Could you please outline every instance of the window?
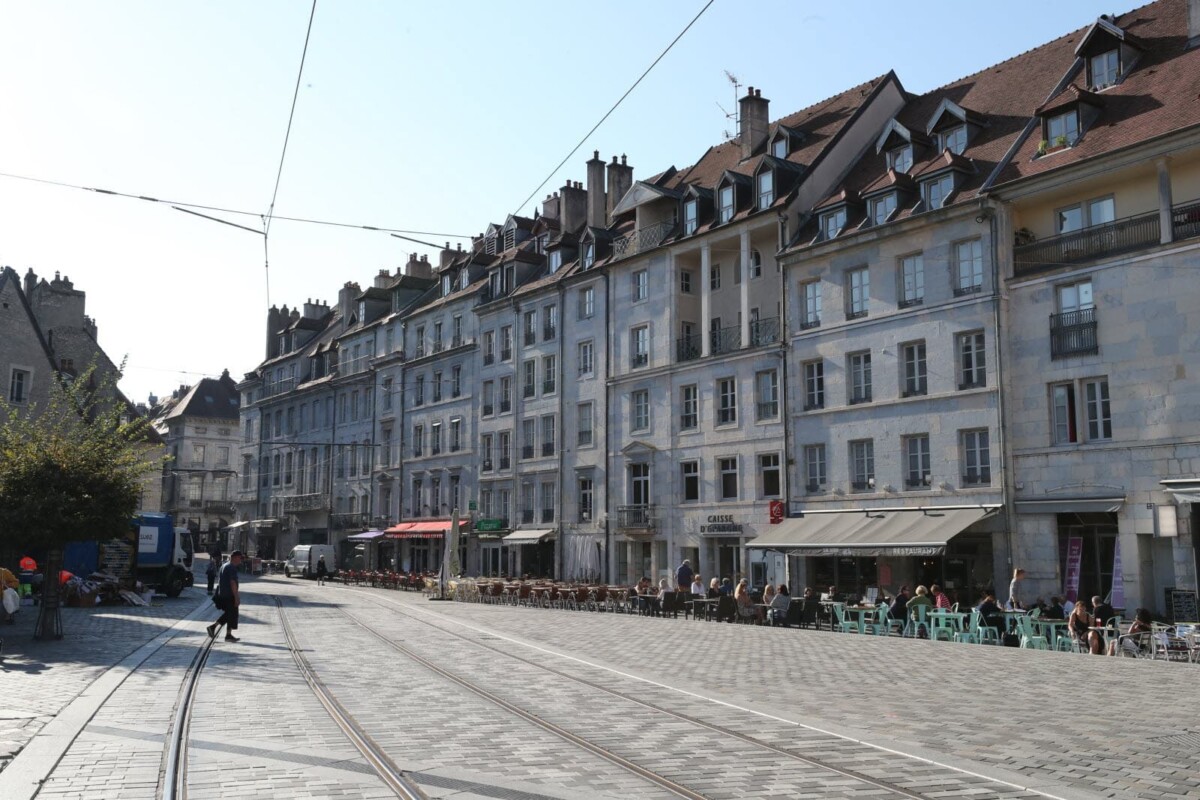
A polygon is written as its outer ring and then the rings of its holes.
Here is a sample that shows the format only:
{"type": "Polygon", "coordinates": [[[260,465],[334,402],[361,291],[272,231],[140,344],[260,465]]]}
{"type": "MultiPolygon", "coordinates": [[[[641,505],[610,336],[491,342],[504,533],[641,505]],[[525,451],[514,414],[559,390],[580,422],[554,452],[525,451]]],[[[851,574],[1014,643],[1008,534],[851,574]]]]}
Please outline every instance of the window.
{"type": "Polygon", "coordinates": [[[959,242],[954,245],[954,259],[956,266],[957,282],[955,288],[955,295],[961,295],[977,292],[982,289],[983,279],[983,261],[981,240],[975,239],[969,241],[959,242]]]}
{"type": "Polygon", "coordinates": [[[502,361],[510,361],[512,358],[513,344],[513,331],[512,326],[505,326],[501,328],[501,354],[500,356],[502,361]]]}
{"type": "Polygon", "coordinates": [[[854,404],[870,402],[872,397],[871,354],[869,350],[848,355],[849,389],[849,403],[854,404]]]}
{"type": "Polygon", "coordinates": [[[503,431],[499,434],[498,443],[499,469],[504,470],[510,468],[511,438],[511,434],[507,431],[503,431]]]}
{"type": "Polygon", "coordinates": [[[847,319],[853,319],[867,316],[869,303],[869,270],[865,267],[848,271],[846,275],[847,285],[847,319]]]}
{"type": "Polygon", "coordinates": [[[494,381],[485,381],[482,385],[482,416],[491,416],[494,412],[494,381]]]}
{"type": "Polygon", "coordinates": [[[595,261],[595,241],[589,241],[585,243],[584,242],[582,263],[583,269],[588,269],[592,267],[595,261]]]}
{"type": "Polygon", "coordinates": [[[1104,224],[1115,220],[1115,204],[1112,196],[1095,198],[1083,203],[1079,203],[1060,209],[1056,212],[1056,225],[1059,233],[1068,233],[1088,227],[1104,224]]]}
{"type": "Polygon", "coordinates": [[[870,219],[873,225],[880,225],[885,223],[895,211],[897,207],[897,194],[893,192],[871,200],[869,206],[870,219]]]}
{"type": "Polygon", "coordinates": [[[523,362],[523,397],[527,399],[532,398],[536,396],[536,360],[532,359],[523,362]]]}
{"type": "Polygon", "coordinates": [[[483,337],[483,359],[484,365],[489,365],[493,363],[495,358],[495,337],[493,331],[486,331],[483,337]]]}
{"type": "Polygon", "coordinates": [[[901,347],[902,367],[902,397],[920,396],[928,393],[926,354],[926,345],[924,341],[903,344],[901,347]]]}
{"type": "Polygon", "coordinates": [[[693,273],[688,270],[682,270],[680,273],[680,291],[684,294],[691,294],[693,290],[693,273]]]}
{"type": "Polygon", "coordinates": [[[542,333],[543,341],[551,341],[555,339],[557,334],[558,318],[557,305],[553,304],[543,307],[543,329],[542,333]]]}
{"type": "Polygon", "coordinates": [[[561,268],[562,262],[562,251],[557,249],[549,253],[549,270],[551,274],[555,273],[561,268]]]}
{"type": "Polygon", "coordinates": [[[962,154],[966,148],[967,144],[967,129],[965,124],[956,126],[938,134],[939,145],[938,146],[939,152],[949,150],[953,153],[958,154],[962,154]]]}
{"type": "Polygon", "coordinates": [[[433,352],[440,352],[444,348],[443,337],[443,323],[439,321],[434,324],[433,341],[433,352]]]}
{"type": "Polygon", "coordinates": [[[216,465],[229,465],[230,448],[226,446],[218,446],[216,449],[216,465]]]}
{"type": "Polygon", "coordinates": [[[690,235],[694,234],[698,226],[698,201],[694,199],[684,202],[684,235],[690,235]]]}
{"type": "Polygon", "coordinates": [[[642,301],[647,299],[648,291],[648,273],[645,269],[634,271],[631,276],[632,301],[637,302],[642,301]]]}
{"type": "Polygon", "coordinates": [[[413,426],[412,437],[412,451],[413,457],[423,457],[424,430],[423,425],[418,424],[413,426]]]}
{"type": "Polygon", "coordinates": [[[442,371],[436,371],[432,373],[431,392],[431,402],[439,402],[442,400],[443,388],[442,371]]]}
{"type": "Polygon", "coordinates": [[[481,445],[482,471],[490,471],[494,468],[492,459],[493,453],[493,434],[486,434],[481,437],[481,445]]]}
{"type": "MultiPolygon", "coordinates": [[[[380,460],[381,466],[385,468],[392,466],[392,429],[386,427],[381,430],[381,451],[380,460]]],[[[303,468],[301,463],[301,473],[303,468]]],[[[303,451],[300,455],[303,456],[303,451]]]]}
{"type": "Polygon", "coordinates": [[[906,145],[889,150],[886,155],[887,164],[889,168],[901,173],[907,173],[911,170],[913,162],[913,149],[911,145],[906,145]]]}
{"type": "Polygon", "coordinates": [[[1112,439],[1112,426],[1108,383],[1106,379],[1084,381],[1084,388],[1086,405],[1087,433],[1088,441],[1107,440],[1112,439]]]}
{"type": "Polygon", "coordinates": [[[709,277],[710,285],[710,290],[715,291],[720,289],[721,283],[721,268],[719,263],[710,265],[709,277]]]}
{"type": "Polygon", "coordinates": [[[763,497],[768,498],[781,496],[781,477],[780,456],[776,453],[758,455],[758,462],[760,489],[763,497]]]}
{"type": "Polygon", "coordinates": [[[903,437],[903,444],[905,463],[905,487],[911,489],[921,488],[930,484],[931,468],[930,441],[927,433],[903,437]]]}
{"type": "Polygon", "coordinates": [[[204,465],[206,458],[206,446],[202,444],[192,444],[192,464],[197,465],[204,465]]]}
{"type": "Polygon", "coordinates": [[[681,386],[681,401],[680,430],[695,430],[698,426],[698,388],[695,384],[681,386]]]}
{"type": "Polygon", "coordinates": [[[985,485],[990,484],[990,462],[989,437],[987,429],[963,431],[961,435],[962,461],[964,468],[963,485],[985,485]]]}
{"type": "Polygon", "coordinates": [[[463,343],[463,319],[461,315],[454,315],[453,320],[452,347],[460,347],[463,343]]]}
{"type": "Polygon", "coordinates": [[[450,435],[449,446],[450,452],[458,452],[461,448],[462,443],[461,430],[461,419],[456,419],[450,420],[450,435]]]}
{"type": "Polygon", "coordinates": [[[522,523],[532,523],[534,520],[534,504],[535,500],[534,493],[534,485],[531,483],[523,483],[521,487],[521,499],[522,523]]]}
{"type": "Polygon", "coordinates": [[[512,381],[510,377],[504,377],[500,379],[499,390],[499,409],[500,413],[506,413],[511,411],[512,381]]]}
{"type": "Polygon", "coordinates": [[[522,451],[520,457],[523,459],[532,459],[535,455],[536,420],[532,418],[527,418],[522,421],[521,432],[522,451]]]}
{"type": "Polygon", "coordinates": [[[770,207],[774,201],[774,191],[773,172],[770,170],[764,170],[758,174],[758,208],[762,210],[770,207]]]}
{"type": "Polygon", "coordinates": [[[985,340],[983,332],[975,332],[958,336],[959,368],[959,390],[986,386],[985,340]]]}
{"type": "Polygon", "coordinates": [[[632,431],[640,431],[648,429],[650,424],[649,395],[648,390],[638,390],[631,393],[631,420],[630,422],[632,431]]]}
{"type": "Polygon", "coordinates": [[[849,442],[849,448],[852,488],[856,491],[869,491],[875,488],[873,440],[858,440],[849,442]]]}
{"type": "Polygon", "coordinates": [[[541,417],[541,430],[542,434],[541,441],[542,445],[541,454],[544,457],[553,456],[555,452],[556,438],[556,415],[546,415],[541,417]]]}
{"type": "Polygon", "coordinates": [[[555,488],[556,484],[552,482],[543,482],[541,485],[541,523],[549,523],[554,521],[555,513],[555,488]]]}
{"type": "MultiPolygon", "coordinates": [[[[391,378],[387,378],[382,381],[382,406],[385,411],[393,409],[392,388],[393,383],[391,378]]],[[[314,417],[315,420],[315,412],[314,417]]]]}
{"type": "Polygon", "coordinates": [[[579,377],[589,377],[593,375],[594,371],[594,343],[591,339],[579,343],[577,347],[577,373],[579,377]]]}
{"type": "Polygon", "coordinates": [[[594,314],[595,308],[595,287],[587,287],[578,291],[578,319],[590,319],[594,314]]]}
{"type": "Polygon", "coordinates": [[[834,211],[825,213],[821,215],[821,229],[823,238],[827,240],[835,238],[842,230],[845,226],[847,217],[846,209],[842,208],[834,211]]]}
{"type": "Polygon", "coordinates": [[[737,423],[737,402],[736,381],[732,378],[725,378],[717,381],[718,406],[717,425],[733,424],[737,423]]]}
{"type": "Polygon", "coordinates": [[[638,368],[648,366],[649,348],[649,328],[645,325],[634,327],[631,331],[631,368],[638,368]]]}
{"type": "Polygon", "coordinates": [[[543,378],[543,395],[547,395],[554,394],[556,390],[556,385],[557,369],[556,356],[552,355],[543,356],[542,362],[543,378]]]}
{"type": "Polygon", "coordinates": [[[683,492],[682,497],[682,502],[698,502],[700,498],[700,470],[698,460],[685,461],[680,463],[682,488],[683,492]]]}
{"type": "Polygon", "coordinates": [[[594,510],[593,505],[593,480],[589,477],[580,477],[577,484],[578,490],[577,504],[578,508],[578,521],[582,523],[590,522],[593,516],[594,510]]]}
{"type": "Polygon", "coordinates": [[[803,363],[803,369],[805,392],[804,410],[806,411],[824,408],[824,394],[823,361],[815,360],[803,363]]]}
{"type": "Polygon", "coordinates": [[[821,295],[821,285],[819,280],[806,282],[801,285],[801,293],[803,297],[802,317],[800,325],[801,329],[806,329],[820,326],[822,300],[821,295]]]}
{"type": "Polygon", "coordinates": [[[804,446],[804,460],[806,491],[810,493],[820,492],[827,485],[826,459],[825,444],[815,444],[804,446]]]}
{"type": "Polygon", "coordinates": [[[737,458],[718,458],[718,469],[720,481],[720,500],[737,500],[739,495],[737,458]]]}
{"type": "Polygon", "coordinates": [[[924,280],[923,257],[920,253],[900,258],[901,292],[901,300],[899,304],[901,308],[908,307],[922,303],[924,295],[924,280]]]}
{"type": "Polygon", "coordinates": [[[718,192],[719,222],[723,223],[727,223],[732,220],[734,213],[734,188],[728,185],[720,188],[718,192]]]}
{"type": "Polygon", "coordinates": [[[413,402],[415,406],[420,406],[424,404],[424,398],[425,376],[421,375],[415,377],[413,402]]]}
{"type": "Polygon", "coordinates": [[[415,349],[416,357],[421,359],[425,354],[425,329],[423,325],[416,328],[415,335],[415,349]]]}
{"type": "Polygon", "coordinates": [[[1120,66],[1119,51],[1114,49],[1110,51],[1093,56],[1089,59],[1090,84],[1093,89],[1099,90],[1113,85],[1117,82],[1120,72],[1120,66]]]}
{"type": "Polygon", "coordinates": [[[31,384],[31,374],[28,370],[17,369],[11,369],[9,393],[8,398],[10,403],[15,404],[23,404],[28,401],[31,384]]]}
{"type": "Polygon", "coordinates": [[[253,469],[252,460],[252,456],[248,455],[243,455],[242,460],[242,469],[241,473],[242,479],[241,487],[243,491],[249,491],[252,487],[252,473],[253,469]]]}
{"type": "Polygon", "coordinates": [[[1076,109],[1072,109],[1067,112],[1050,117],[1046,121],[1046,139],[1051,147],[1073,146],[1077,141],[1079,134],[1079,128],[1078,113],[1076,109]]]}
{"type": "Polygon", "coordinates": [[[253,442],[253,419],[246,419],[244,423],[244,442],[253,442]]]}
{"type": "Polygon", "coordinates": [[[629,464],[628,472],[630,481],[629,488],[630,505],[638,506],[648,506],[650,502],[650,465],[645,463],[629,464]]]}
{"type": "Polygon", "coordinates": [[[786,136],[778,136],[772,144],[772,155],[777,158],[782,159],[786,159],[788,152],[788,142],[786,136]]]}
{"type": "Polygon", "coordinates": [[[948,174],[936,179],[927,181],[922,184],[924,202],[927,210],[939,209],[945,205],[948,197],[954,189],[954,176],[948,174]]]}
{"type": "Polygon", "coordinates": [[[756,409],[757,413],[756,417],[758,421],[777,419],[779,415],[779,397],[778,374],[776,370],[756,372],[757,405],[756,409]]]}
{"type": "Polygon", "coordinates": [[[462,367],[459,365],[452,367],[451,392],[451,397],[456,398],[460,397],[462,388],[462,367]]]}
{"type": "Polygon", "coordinates": [[[762,257],[760,252],[756,249],[751,251],[750,258],[750,278],[753,279],[762,277],[762,257]]]}
{"type": "Polygon", "coordinates": [[[524,313],[523,320],[523,334],[524,344],[527,346],[535,344],[537,340],[537,310],[532,310],[524,313]]]}
{"type": "Polygon", "coordinates": [[[582,447],[590,447],[593,443],[593,404],[589,402],[577,404],[577,446],[582,447]]]}

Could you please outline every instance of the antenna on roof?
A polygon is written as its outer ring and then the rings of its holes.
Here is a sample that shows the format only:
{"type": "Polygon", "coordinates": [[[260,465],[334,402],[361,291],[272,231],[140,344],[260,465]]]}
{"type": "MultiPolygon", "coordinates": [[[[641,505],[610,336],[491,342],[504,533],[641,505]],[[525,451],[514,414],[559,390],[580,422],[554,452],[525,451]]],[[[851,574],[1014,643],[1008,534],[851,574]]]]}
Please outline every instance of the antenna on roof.
{"type": "Polygon", "coordinates": [[[734,95],[733,112],[729,112],[718,102],[717,104],[724,114],[727,120],[732,120],[732,131],[728,128],[723,131],[723,136],[725,140],[731,140],[737,138],[739,126],[738,107],[739,109],[739,97],[741,85],[737,77],[728,70],[723,70],[727,79],[732,86],[734,95]]]}

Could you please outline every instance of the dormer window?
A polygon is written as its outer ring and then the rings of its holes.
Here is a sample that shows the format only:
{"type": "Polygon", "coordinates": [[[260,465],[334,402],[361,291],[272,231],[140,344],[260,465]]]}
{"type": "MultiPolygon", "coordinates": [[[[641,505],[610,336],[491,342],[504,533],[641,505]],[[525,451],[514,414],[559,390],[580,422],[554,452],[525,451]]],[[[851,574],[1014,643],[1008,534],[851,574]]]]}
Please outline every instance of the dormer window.
{"type": "Polygon", "coordinates": [[[535,238],[534,249],[536,253],[541,254],[545,252],[545,248],[548,240],[548,234],[541,234],[535,238]]]}
{"type": "Polygon", "coordinates": [[[286,335],[281,335],[279,338],[279,352],[282,354],[288,351],[287,343],[287,339],[286,335]]]}
{"type": "Polygon", "coordinates": [[[1079,119],[1077,109],[1073,108],[1067,112],[1050,117],[1046,120],[1046,138],[1052,147],[1060,147],[1074,145],[1079,135],[1079,119]]]}
{"type": "Polygon", "coordinates": [[[695,198],[685,201],[684,208],[684,235],[690,235],[694,234],[698,226],[698,202],[695,198]]]}
{"type": "Polygon", "coordinates": [[[562,251],[556,249],[549,254],[549,269],[551,274],[555,273],[562,266],[562,251]]]}
{"type": "Polygon", "coordinates": [[[924,182],[922,188],[923,201],[927,210],[934,210],[944,206],[948,197],[954,191],[954,178],[952,174],[947,174],[935,179],[924,182]]]}
{"type": "Polygon", "coordinates": [[[1089,85],[1096,90],[1106,88],[1115,84],[1120,74],[1120,63],[1119,50],[1115,49],[1093,56],[1089,60],[1089,85]]]}
{"type": "Polygon", "coordinates": [[[510,227],[504,234],[504,250],[511,250],[515,245],[516,231],[515,227],[510,227]]]}
{"type": "Polygon", "coordinates": [[[773,172],[770,170],[765,170],[758,175],[758,207],[760,210],[768,208],[774,203],[774,189],[773,172]]]}
{"type": "Polygon", "coordinates": [[[966,148],[967,144],[967,126],[963,124],[948,129],[938,134],[938,153],[949,149],[951,153],[962,154],[966,148]]]}
{"type": "Polygon", "coordinates": [[[490,234],[485,237],[485,253],[493,256],[496,252],[496,238],[495,234],[490,234]]]}
{"type": "Polygon", "coordinates": [[[845,207],[837,210],[825,213],[821,217],[821,227],[823,238],[827,240],[835,238],[842,230],[845,226],[847,217],[847,213],[845,207]]]}
{"type": "Polygon", "coordinates": [[[366,323],[366,309],[365,300],[358,302],[358,314],[357,314],[359,321],[366,323]]]}
{"type": "Polygon", "coordinates": [[[897,194],[893,192],[871,200],[869,206],[869,212],[872,225],[880,225],[886,223],[897,208],[897,194]]]}
{"type": "Polygon", "coordinates": [[[911,145],[905,145],[888,151],[886,155],[888,167],[900,173],[907,173],[911,170],[913,162],[913,149],[911,145]]]}
{"type": "Polygon", "coordinates": [[[734,190],[732,185],[727,185],[720,188],[718,193],[719,209],[719,220],[722,224],[730,222],[733,217],[735,208],[734,203],[734,190]]]}
{"type": "Polygon", "coordinates": [[[442,276],[442,296],[444,297],[449,295],[453,290],[453,280],[450,274],[448,273],[442,276]]]}
{"type": "Polygon", "coordinates": [[[584,249],[582,262],[584,269],[589,269],[594,265],[595,259],[595,241],[589,241],[584,244],[584,249]]]}

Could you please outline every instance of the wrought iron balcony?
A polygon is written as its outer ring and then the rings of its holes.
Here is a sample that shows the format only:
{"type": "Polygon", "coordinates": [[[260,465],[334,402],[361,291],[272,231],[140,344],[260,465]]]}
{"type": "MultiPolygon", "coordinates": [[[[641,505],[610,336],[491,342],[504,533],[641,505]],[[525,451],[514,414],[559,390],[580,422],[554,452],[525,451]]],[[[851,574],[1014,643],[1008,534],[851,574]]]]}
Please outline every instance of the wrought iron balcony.
{"type": "Polygon", "coordinates": [[[612,250],[612,260],[616,261],[625,258],[656,248],[673,232],[676,226],[674,222],[662,222],[644,227],[629,234],[613,241],[612,250]]]}
{"type": "Polygon", "coordinates": [[[306,494],[287,496],[283,497],[283,510],[286,512],[296,512],[303,511],[320,510],[328,507],[328,495],[325,493],[310,493],[306,494]]]}
{"type": "Polygon", "coordinates": [[[750,332],[751,346],[758,346],[776,343],[780,340],[781,327],[779,317],[769,317],[751,321],[750,326],[750,332]]]}
{"type": "Polygon", "coordinates": [[[491,416],[494,412],[494,405],[490,403],[486,403],[482,405],[482,416],[491,416]]]}
{"type": "Polygon", "coordinates": [[[232,515],[235,511],[234,502],[229,500],[210,500],[204,502],[204,509],[206,513],[213,514],[221,514],[232,515]]]}
{"type": "Polygon", "coordinates": [[[618,506],[618,527],[622,529],[637,529],[650,530],[656,528],[656,521],[655,516],[656,506],[651,505],[618,506]]]}
{"type": "Polygon", "coordinates": [[[677,339],[677,362],[684,362],[700,358],[702,353],[702,339],[700,334],[694,334],[677,339]]]}
{"type": "Polygon", "coordinates": [[[980,485],[988,485],[991,483],[990,474],[990,470],[985,469],[983,470],[972,470],[967,472],[962,478],[962,484],[965,486],[980,485]]]}
{"type": "Polygon", "coordinates": [[[1126,218],[1014,247],[1014,271],[1016,275],[1030,274],[1057,268],[1061,265],[1079,263],[1157,245],[1161,240],[1160,219],[1158,211],[1126,218]]]}
{"type": "Polygon", "coordinates": [[[509,456],[506,455],[499,458],[499,469],[504,470],[508,470],[511,466],[511,462],[509,456]]]}
{"type": "Polygon", "coordinates": [[[499,405],[499,409],[500,413],[506,413],[511,411],[511,400],[507,399],[502,399],[499,405]]]}
{"type": "Polygon", "coordinates": [[[800,324],[800,330],[807,330],[819,327],[821,323],[819,316],[812,316],[802,320],[800,324]]]}
{"type": "Polygon", "coordinates": [[[851,395],[849,399],[849,404],[853,405],[871,402],[872,398],[872,394],[870,388],[851,395]]]}
{"type": "Polygon", "coordinates": [[[542,509],[541,518],[541,523],[551,523],[554,521],[555,513],[554,508],[548,509],[542,509]]]}
{"type": "Polygon", "coordinates": [[[536,396],[536,385],[529,383],[523,384],[523,398],[527,399],[532,398],[536,396]]]}
{"type": "Polygon", "coordinates": [[[645,367],[648,365],[648,353],[633,353],[631,356],[631,368],[634,369],[645,367]]]}
{"type": "Polygon", "coordinates": [[[502,361],[510,361],[512,358],[512,350],[511,346],[501,350],[500,356],[502,361]]]}
{"type": "Polygon", "coordinates": [[[543,381],[543,394],[553,394],[556,390],[556,381],[553,379],[547,379],[543,381]]]}
{"type": "Polygon", "coordinates": [[[534,522],[535,512],[531,509],[523,509],[521,513],[521,519],[523,524],[529,524],[534,522]]]}
{"type": "Polygon", "coordinates": [[[553,442],[543,442],[542,447],[541,453],[543,457],[553,456],[555,452],[555,446],[553,442]]]}
{"type": "Polygon", "coordinates": [[[333,530],[338,531],[365,529],[369,523],[369,513],[336,513],[331,515],[330,520],[330,526],[333,530]]]}
{"type": "Polygon", "coordinates": [[[432,345],[432,353],[441,353],[444,349],[444,343],[440,340],[435,340],[432,345]]]}
{"type": "Polygon", "coordinates": [[[536,344],[537,340],[536,329],[525,329],[523,340],[525,346],[530,346],[536,344]]]}
{"type": "Polygon", "coordinates": [[[555,339],[557,334],[557,330],[556,326],[550,325],[545,325],[543,328],[543,341],[550,341],[555,339]]]}
{"type": "Polygon", "coordinates": [[[779,405],[778,401],[765,401],[757,403],[757,420],[765,420],[774,419],[779,416],[779,405]]]}
{"type": "Polygon", "coordinates": [[[534,458],[535,449],[534,445],[526,445],[522,447],[522,451],[521,458],[526,460],[534,458]]]}
{"type": "Polygon", "coordinates": [[[486,366],[494,364],[495,360],[495,355],[491,352],[485,352],[483,358],[483,364],[486,366]]]}
{"type": "Polygon", "coordinates": [[[1096,311],[1095,307],[1050,315],[1051,354],[1052,360],[1072,355],[1095,354],[1099,352],[1096,311]]]}
{"type": "Polygon", "coordinates": [[[463,346],[464,342],[463,336],[460,334],[452,336],[451,345],[452,348],[457,348],[463,346]]]}
{"type": "Polygon", "coordinates": [[[718,355],[735,351],[741,347],[741,333],[740,326],[731,326],[710,332],[710,348],[712,355],[718,355]]]}
{"type": "Polygon", "coordinates": [[[1194,202],[1184,205],[1175,207],[1172,212],[1173,239],[1178,240],[1200,236],[1200,202],[1194,202]]]}

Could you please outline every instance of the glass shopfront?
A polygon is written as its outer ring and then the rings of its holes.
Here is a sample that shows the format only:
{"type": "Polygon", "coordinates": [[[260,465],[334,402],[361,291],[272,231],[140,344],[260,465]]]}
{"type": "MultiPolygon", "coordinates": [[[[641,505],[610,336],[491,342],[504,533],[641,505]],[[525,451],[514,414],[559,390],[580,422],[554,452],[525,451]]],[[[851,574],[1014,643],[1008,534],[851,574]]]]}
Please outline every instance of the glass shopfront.
{"type": "Polygon", "coordinates": [[[1078,599],[1090,600],[1093,596],[1107,597],[1112,590],[1114,561],[1118,529],[1116,513],[1059,513],[1057,517],[1059,564],[1060,576],[1068,576],[1070,545],[1072,538],[1080,538],[1082,546],[1080,553],[1078,599]]]}

